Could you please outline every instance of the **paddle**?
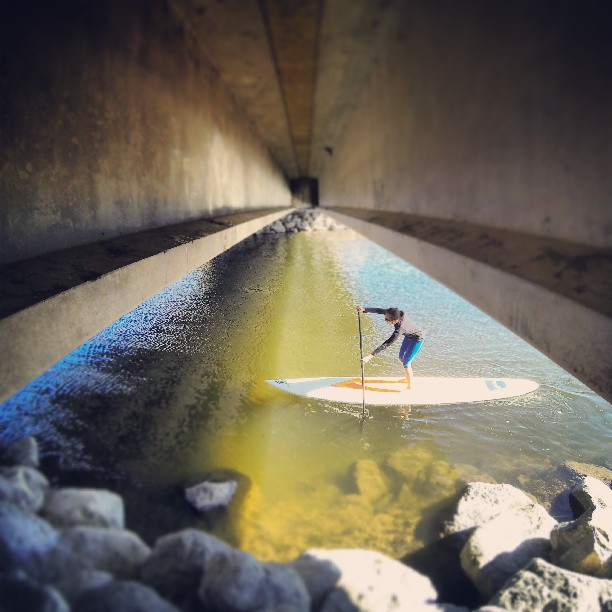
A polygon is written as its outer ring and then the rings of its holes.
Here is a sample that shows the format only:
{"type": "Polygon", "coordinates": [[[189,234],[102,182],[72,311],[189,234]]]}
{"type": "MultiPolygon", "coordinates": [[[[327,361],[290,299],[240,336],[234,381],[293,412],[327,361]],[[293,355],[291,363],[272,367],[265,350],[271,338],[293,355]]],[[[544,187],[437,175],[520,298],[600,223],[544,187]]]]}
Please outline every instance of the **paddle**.
{"type": "MultiPolygon", "coordinates": [[[[363,361],[361,361],[361,371],[362,393],[362,417],[365,417],[366,412],[365,401],[365,395],[364,372],[364,366],[363,361]]],[[[360,318],[361,313],[358,309],[359,338],[360,350],[360,360],[364,360],[363,359],[363,343],[362,339],[361,316],[360,318]]]]}

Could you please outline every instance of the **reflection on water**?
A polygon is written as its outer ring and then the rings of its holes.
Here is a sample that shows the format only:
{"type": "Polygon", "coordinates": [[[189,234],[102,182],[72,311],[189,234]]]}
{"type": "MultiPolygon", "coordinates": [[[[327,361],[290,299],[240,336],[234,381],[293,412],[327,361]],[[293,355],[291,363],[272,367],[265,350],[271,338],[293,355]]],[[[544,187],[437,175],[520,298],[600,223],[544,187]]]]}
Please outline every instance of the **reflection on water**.
{"type": "MultiPolygon", "coordinates": [[[[264,559],[285,560],[312,546],[375,548],[399,558],[432,538],[436,516],[463,480],[485,479],[527,485],[538,472],[567,460],[608,463],[611,406],[504,328],[403,261],[348,230],[334,233],[260,237],[246,241],[173,285],[92,339],[0,407],[0,425],[4,442],[32,433],[40,439],[46,469],[61,484],[109,486],[125,496],[128,524],[151,542],[160,534],[189,526],[205,528],[264,559]],[[535,379],[542,387],[527,397],[467,405],[369,408],[371,417],[364,425],[359,419],[361,407],[331,404],[288,395],[265,384],[265,379],[360,375],[356,303],[378,306],[400,305],[426,330],[427,339],[414,365],[415,375],[517,377],[535,379]],[[203,517],[193,512],[182,497],[182,487],[215,469],[232,469],[244,475],[240,491],[228,510],[203,517]]],[[[390,334],[381,317],[363,317],[365,350],[371,350],[390,334]]],[[[394,347],[368,364],[367,375],[402,375],[394,347]]]]}

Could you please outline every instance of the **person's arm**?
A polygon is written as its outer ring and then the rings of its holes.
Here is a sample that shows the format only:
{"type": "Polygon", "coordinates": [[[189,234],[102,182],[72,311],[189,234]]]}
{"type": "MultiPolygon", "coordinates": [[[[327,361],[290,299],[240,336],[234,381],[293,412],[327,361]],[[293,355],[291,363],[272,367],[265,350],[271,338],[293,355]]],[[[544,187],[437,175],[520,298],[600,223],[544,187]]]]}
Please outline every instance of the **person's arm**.
{"type": "Polygon", "coordinates": [[[381,345],[371,352],[372,356],[374,356],[378,354],[389,347],[390,345],[396,341],[400,334],[399,325],[394,331],[392,335],[381,345]]]}
{"type": "Polygon", "coordinates": [[[386,309],[378,308],[367,308],[367,307],[362,310],[366,313],[380,314],[384,314],[386,313],[386,309]]]}

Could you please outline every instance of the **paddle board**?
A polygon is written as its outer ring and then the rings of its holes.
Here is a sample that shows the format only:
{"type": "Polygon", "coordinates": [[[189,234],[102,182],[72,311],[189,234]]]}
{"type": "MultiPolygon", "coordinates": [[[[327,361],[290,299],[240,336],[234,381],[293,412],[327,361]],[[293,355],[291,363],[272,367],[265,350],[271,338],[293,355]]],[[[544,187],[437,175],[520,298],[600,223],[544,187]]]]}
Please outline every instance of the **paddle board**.
{"type": "MultiPolygon", "coordinates": [[[[366,405],[430,405],[468,403],[501,399],[520,396],[532,392],[538,388],[538,384],[527,379],[495,378],[414,377],[412,390],[408,392],[405,378],[389,377],[365,378],[365,397],[366,405]]],[[[312,399],[357,404],[361,404],[363,394],[361,377],[323,377],[267,380],[272,386],[292,394],[312,399]]]]}

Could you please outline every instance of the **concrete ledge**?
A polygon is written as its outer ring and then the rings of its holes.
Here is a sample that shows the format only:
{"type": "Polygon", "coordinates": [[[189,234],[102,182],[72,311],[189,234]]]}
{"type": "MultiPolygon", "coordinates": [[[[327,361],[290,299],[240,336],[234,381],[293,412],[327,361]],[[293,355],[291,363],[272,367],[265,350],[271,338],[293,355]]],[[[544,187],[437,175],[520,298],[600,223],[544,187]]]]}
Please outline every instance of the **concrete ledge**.
{"type": "Polygon", "coordinates": [[[294,209],[276,209],[234,215],[162,228],[38,257],[0,268],[0,402],[5,400],[66,355],[106,327],[183,276],[274,221],[287,215],[294,209]]]}
{"type": "Polygon", "coordinates": [[[324,209],[332,217],[350,227],[414,265],[481,309],[545,354],[606,399],[612,401],[612,319],[610,315],[612,306],[612,255],[610,251],[523,234],[416,216],[359,209],[324,209]]]}

